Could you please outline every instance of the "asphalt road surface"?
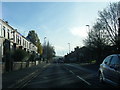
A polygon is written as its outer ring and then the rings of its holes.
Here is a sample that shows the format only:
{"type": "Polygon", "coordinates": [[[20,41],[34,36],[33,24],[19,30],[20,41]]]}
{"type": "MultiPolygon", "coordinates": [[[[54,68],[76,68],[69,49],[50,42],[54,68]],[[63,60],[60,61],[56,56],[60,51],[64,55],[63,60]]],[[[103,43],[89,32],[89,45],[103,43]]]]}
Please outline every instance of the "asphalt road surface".
{"type": "Polygon", "coordinates": [[[107,84],[103,84],[99,83],[99,80],[97,76],[97,71],[83,67],[79,66],[80,65],[70,64],[49,64],[47,67],[34,78],[25,84],[24,84],[23,88],[111,88],[112,86],[107,84]]]}

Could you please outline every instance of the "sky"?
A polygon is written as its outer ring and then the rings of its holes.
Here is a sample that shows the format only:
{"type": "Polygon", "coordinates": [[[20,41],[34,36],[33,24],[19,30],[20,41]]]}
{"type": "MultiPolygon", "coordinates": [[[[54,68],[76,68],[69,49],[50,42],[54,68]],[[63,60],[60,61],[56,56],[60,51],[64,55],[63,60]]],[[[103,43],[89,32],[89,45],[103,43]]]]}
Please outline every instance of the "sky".
{"type": "Polygon", "coordinates": [[[18,30],[18,32],[19,32],[25,36],[27,36],[28,32],[31,30],[35,30],[35,31],[38,35],[40,39],[41,44],[45,43],[44,42],[44,37],[46,37],[46,41],[49,41],[52,46],[54,46],[56,53],[56,55],[61,56],[66,55],[69,51],[69,47],[68,43],[70,43],[70,51],[73,51],[76,46],[82,47],[84,44],[83,40],[87,37],[88,27],[87,29],[86,25],[90,25],[90,29],[91,28],[98,16],[98,11],[100,11],[107,7],[107,5],[110,3],[108,2],[2,2],[2,19],[9,22],[10,25],[14,28],[18,30]]]}

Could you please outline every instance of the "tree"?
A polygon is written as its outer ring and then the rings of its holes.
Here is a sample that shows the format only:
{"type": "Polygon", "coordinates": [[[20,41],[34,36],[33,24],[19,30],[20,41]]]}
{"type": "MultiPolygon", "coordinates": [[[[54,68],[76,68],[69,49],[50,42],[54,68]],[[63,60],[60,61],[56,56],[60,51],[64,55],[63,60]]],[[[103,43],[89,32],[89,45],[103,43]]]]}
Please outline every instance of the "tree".
{"type": "Polygon", "coordinates": [[[36,34],[34,30],[30,30],[32,31],[29,31],[28,36],[26,38],[34,44],[37,45],[37,43],[40,43],[40,41],[37,34],[36,34]]]}
{"type": "Polygon", "coordinates": [[[104,29],[105,30],[106,30],[109,37],[106,38],[109,38],[111,45],[115,45],[117,49],[118,47],[118,12],[120,12],[120,9],[118,9],[120,6],[120,2],[116,2],[118,3],[110,3],[109,6],[102,11],[99,11],[99,16],[98,21],[103,25],[104,29]]]}
{"type": "Polygon", "coordinates": [[[49,43],[49,42],[48,40],[47,45],[43,45],[43,57],[47,59],[47,61],[50,61],[52,58],[53,57],[55,56],[55,50],[53,46],[49,43]]]}
{"type": "Polygon", "coordinates": [[[37,51],[41,56],[42,52],[42,46],[40,42],[40,40],[37,34],[37,32],[36,34],[34,30],[30,30],[32,31],[29,31],[28,36],[26,38],[30,41],[35,45],[36,45],[38,49],[37,50],[37,51]]]}
{"type": "Polygon", "coordinates": [[[25,51],[21,49],[17,49],[13,52],[12,56],[15,62],[16,61],[22,61],[20,62],[24,61],[27,61],[30,57],[30,55],[25,51]]]}
{"type": "Polygon", "coordinates": [[[33,61],[32,62],[36,60],[36,54],[34,53],[33,52],[30,56],[29,61],[33,61]]]}
{"type": "MultiPolygon", "coordinates": [[[[93,26],[92,27],[91,31],[88,34],[88,35],[87,39],[84,40],[85,44],[85,46],[89,48],[92,53],[92,56],[93,54],[95,58],[96,57],[98,63],[102,61],[99,60],[102,60],[105,56],[106,55],[114,53],[115,53],[119,52],[116,50],[119,48],[118,39],[119,32],[118,31],[118,12],[120,12],[120,9],[117,8],[120,7],[120,2],[116,3],[110,3],[107,8],[106,8],[102,11],[100,11],[98,12],[99,18],[97,18],[97,19],[93,26]],[[108,51],[105,51],[106,50],[108,51]]],[[[87,53],[89,51],[88,49],[87,53]]]]}
{"type": "Polygon", "coordinates": [[[39,43],[36,45],[38,49],[37,48],[37,52],[41,55],[43,53],[43,49],[41,43],[39,43]]]}

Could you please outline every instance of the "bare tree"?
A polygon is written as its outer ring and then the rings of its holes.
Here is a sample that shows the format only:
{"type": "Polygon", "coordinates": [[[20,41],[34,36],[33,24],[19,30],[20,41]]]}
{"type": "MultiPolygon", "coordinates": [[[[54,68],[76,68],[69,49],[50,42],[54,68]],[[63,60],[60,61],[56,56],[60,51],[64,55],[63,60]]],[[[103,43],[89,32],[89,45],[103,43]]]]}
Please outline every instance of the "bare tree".
{"type": "Polygon", "coordinates": [[[111,43],[111,45],[116,45],[117,47],[118,39],[117,41],[118,35],[118,15],[119,9],[118,8],[120,4],[119,5],[120,2],[117,3],[110,3],[109,6],[102,11],[97,12],[99,13],[99,17],[98,20],[103,26],[105,31],[106,30],[107,31],[106,35],[107,33],[109,37],[106,37],[110,39],[109,40],[111,43]]]}
{"type": "Polygon", "coordinates": [[[92,56],[93,54],[95,58],[96,57],[98,63],[99,63],[101,58],[102,60],[105,56],[106,55],[113,53],[119,53],[116,51],[119,51],[120,49],[119,50],[120,46],[119,48],[120,45],[118,37],[119,36],[118,21],[118,12],[120,12],[120,2],[116,2],[118,3],[111,3],[107,6],[109,7],[107,7],[101,11],[98,12],[99,18],[98,17],[92,28],[88,34],[88,35],[87,39],[84,40],[85,44],[85,47],[86,45],[91,53],[92,51],[92,56]]]}

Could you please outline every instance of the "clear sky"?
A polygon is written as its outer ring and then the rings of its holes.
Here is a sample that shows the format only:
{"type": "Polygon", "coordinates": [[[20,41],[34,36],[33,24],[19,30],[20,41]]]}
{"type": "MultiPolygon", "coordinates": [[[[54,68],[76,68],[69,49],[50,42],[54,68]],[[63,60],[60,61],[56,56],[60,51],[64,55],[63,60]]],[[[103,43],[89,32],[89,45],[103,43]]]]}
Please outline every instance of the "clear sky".
{"type": "Polygon", "coordinates": [[[19,32],[26,36],[27,35],[29,30],[35,30],[39,37],[42,44],[44,43],[44,37],[48,37],[47,38],[46,40],[50,42],[55,48],[56,54],[59,55],[64,55],[68,53],[69,52],[69,48],[68,43],[70,43],[70,50],[72,51],[77,46],[82,46],[84,45],[83,40],[87,37],[87,33],[86,32],[88,31],[86,25],[89,24],[90,26],[91,27],[95,21],[98,16],[98,11],[101,10],[106,7],[109,3],[110,2],[15,2],[3,2],[2,5],[2,18],[7,21],[8,21],[10,25],[17,29],[18,29],[19,32]]]}

